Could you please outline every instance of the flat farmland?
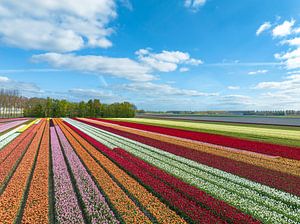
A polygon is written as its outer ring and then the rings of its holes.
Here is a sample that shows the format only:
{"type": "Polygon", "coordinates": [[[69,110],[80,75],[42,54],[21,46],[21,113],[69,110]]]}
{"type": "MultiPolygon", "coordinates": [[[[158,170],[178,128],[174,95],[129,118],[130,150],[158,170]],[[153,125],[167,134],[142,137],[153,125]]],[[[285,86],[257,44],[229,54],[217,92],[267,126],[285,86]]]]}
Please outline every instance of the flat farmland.
{"type": "Polygon", "coordinates": [[[300,131],[296,128],[284,129],[268,127],[215,124],[209,125],[205,123],[147,119],[48,118],[26,119],[21,121],[7,120],[9,131],[0,131],[0,223],[177,223],[300,223],[300,131]],[[250,138],[251,135],[261,136],[266,141],[256,141],[250,138]],[[244,137],[222,135],[223,132],[233,133],[244,137]],[[271,139],[286,139],[281,144],[271,139]]]}
{"type": "Polygon", "coordinates": [[[182,120],[201,121],[216,122],[237,123],[253,124],[272,125],[291,126],[295,126],[300,127],[300,118],[298,117],[278,117],[272,116],[274,117],[256,116],[215,116],[193,115],[157,115],[153,114],[145,115],[142,114],[137,117],[146,118],[158,118],[167,119],[182,120]]]}
{"type": "Polygon", "coordinates": [[[123,118],[114,120],[119,121],[126,121],[143,124],[155,126],[159,126],[172,128],[211,134],[223,135],[232,137],[257,141],[282,145],[300,146],[299,139],[300,141],[300,127],[292,126],[265,125],[257,124],[241,124],[218,122],[208,122],[180,120],[161,119],[143,118],[123,118]]]}

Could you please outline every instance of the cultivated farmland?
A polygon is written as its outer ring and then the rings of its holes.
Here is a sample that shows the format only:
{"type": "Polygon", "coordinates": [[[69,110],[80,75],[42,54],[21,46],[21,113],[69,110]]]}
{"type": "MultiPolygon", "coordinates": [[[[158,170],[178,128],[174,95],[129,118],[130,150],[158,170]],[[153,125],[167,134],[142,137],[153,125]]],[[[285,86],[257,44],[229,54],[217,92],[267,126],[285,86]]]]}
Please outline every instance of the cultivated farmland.
{"type": "Polygon", "coordinates": [[[300,223],[300,130],[263,127],[253,127],[218,124],[194,123],[190,122],[147,119],[115,119],[79,118],[31,119],[7,119],[0,121],[0,223],[181,223],[300,223]],[[213,131],[241,134],[243,138],[221,135],[213,131]],[[255,141],[248,136],[253,135],[267,138],[263,141],[255,141]],[[285,139],[280,144],[272,139],[285,139]]]}

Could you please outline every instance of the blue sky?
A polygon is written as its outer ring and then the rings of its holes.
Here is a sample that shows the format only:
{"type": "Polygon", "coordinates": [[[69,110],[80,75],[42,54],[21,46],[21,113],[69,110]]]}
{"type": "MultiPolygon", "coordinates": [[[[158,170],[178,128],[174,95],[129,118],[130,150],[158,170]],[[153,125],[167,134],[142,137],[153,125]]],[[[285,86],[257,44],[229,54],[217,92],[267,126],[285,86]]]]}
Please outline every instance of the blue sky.
{"type": "Polygon", "coordinates": [[[241,110],[300,109],[300,2],[296,0],[231,0],[227,1],[215,0],[174,0],[170,1],[152,0],[143,1],[135,0],[85,0],[44,1],[34,0],[21,1],[2,0],[0,4],[0,88],[17,89],[25,96],[64,98],[74,101],[86,100],[90,98],[100,98],[101,102],[131,101],[140,109],[153,110],[241,110]]]}

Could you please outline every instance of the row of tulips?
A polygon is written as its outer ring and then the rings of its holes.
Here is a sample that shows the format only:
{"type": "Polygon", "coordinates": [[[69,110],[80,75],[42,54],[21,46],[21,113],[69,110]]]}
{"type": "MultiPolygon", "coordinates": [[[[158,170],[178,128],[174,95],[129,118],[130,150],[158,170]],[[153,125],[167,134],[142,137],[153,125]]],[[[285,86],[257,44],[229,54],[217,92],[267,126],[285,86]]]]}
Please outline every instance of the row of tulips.
{"type": "Polygon", "coordinates": [[[0,150],[14,139],[20,134],[16,132],[11,134],[0,142],[0,150]]]}
{"type": "Polygon", "coordinates": [[[40,125],[38,125],[34,127],[22,141],[22,142],[14,147],[9,147],[12,145],[9,145],[3,149],[0,153],[0,181],[1,191],[4,184],[8,181],[10,176],[14,171],[28,148],[34,138],[34,137],[39,131],[40,125]]]}
{"type": "Polygon", "coordinates": [[[27,121],[29,121],[25,119],[23,120],[19,120],[6,123],[0,126],[0,133],[8,130],[18,126],[26,122],[27,121]]]}
{"type": "Polygon", "coordinates": [[[299,172],[300,161],[283,158],[261,154],[255,153],[248,151],[230,148],[192,140],[188,139],[181,138],[173,136],[161,134],[123,126],[113,124],[92,119],[80,118],[80,120],[93,125],[98,124],[96,125],[107,126],[112,127],[115,129],[147,137],[174,144],[181,146],[187,146],[192,149],[203,152],[209,152],[209,153],[227,158],[232,158],[239,161],[270,169],[295,175],[300,175],[299,172]]]}
{"type": "MultiPolygon", "coordinates": [[[[23,141],[30,133],[35,131],[36,125],[31,127],[24,132],[20,134],[12,141],[3,148],[0,151],[0,164],[3,161],[3,157],[4,158],[18,145],[23,142],[23,141]]],[[[13,133],[16,133],[17,130],[14,130],[13,133]]]]}
{"type": "Polygon", "coordinates": [[[116,152],[118,149],[111,150],[77,129],[73,127],[77,132],[96,146],[110,158],[120,165],[125,170],[133,175],[143,183],[151,188],[153,192],[160,195],[160,197],[172,206],[189,216],[192,220],[198,223],[206,223],[208,222],[221,223],[226,221],[234,223],[238,223],[242,222],[247,223],[259,223],[249,216],[242,213],[233,207],[229,206],[225,203],[215,199],[196,188],[189,185],[154,167],[149,165],[141,160],[139,160],[138,165],[132,161],[132,157],[121,158],[125,155],[119,156],[116,152]],[[148,169],[155,170],[155,174],[152,174],[148,169]],[[192,195],[189,194],[187,189],[191,190],[192,195]],[[144,166],[137,166],[141,164],[144,166]],[[173,184],[175,183],[176,187],[173,184]]]}
{"type": "MultiPolygon", "coordinates": [[[[189,147],[189,142],[185,142],[185,146],[178,145],[163,141],[166,136],[160,136],[156,134],[154,138],[149,132],[149,139],[147,136],[148,132],[143,135],[137,130],[135,134],[120,130],[118,126],[107,126],[107,124],[102,122],[83,119],[84,122],[91,125],[116,134],[160,149],[185,158],[190,159],[195,161],[236,175],[241,176],[259,183],[267,185],[293,194],[300,196],[300,189],[298,186],[300,182],[300,177],[291,175],[290,174],[277,171],[258,166],[252,163],[253,157],[246,157],[244,162],[236,160],[237,153],[231,154],[233,153],[228,152],[228,157],[219,156],[211,153],[215,150],[211,147],[207,147],[207,151],[204,147],[200,148],[205,150],[202,151],[193,149],[189,147]]],[[[257,160],[256,162],[264,166],[266,161],[267,160],[257,160]]],[[[216,149],[222,156],[226,153],[216,149]]],[[[298,168],[293,169],[300,174],[299,166],[298,168]]],[[[292,167],[289,167],[289,171],[291,171],[292,167]]],[[[125,131],[128,128],[124,127],[125,131]]]]}
{"type": "Polygon", "coordinates": [[[109,144],[117,146],[115,143],[120,142],[118,143],[124,145],[129,146],[133,149],[140,149],[153,157],[158,157],[158,155],[163,156],[171,162],[173,162],[172,160],[188,165],[191,164],[190,170],[194,168],[208,172],[213,175],[221,177],[227,180],[245,187],[250,187],[258,192],[262,193],[283,201],[292,202],[294,198],[298,202],[298,197],[294,197],[292,195],[279,191],[274,193],[271,188],[256,183],[239,177],[226,172],[221,171],[195,162],[175,155],[155,148],[123,137],[114,134],[109,132],[76,122],[80,126],[91,132],[98,137],[102,136],[104,140],[108,141],[109,144]],[[269,189],[269,191],[265,189],[269,189]]]}
{"type": "Polygon", "coordinates": [[[259,153],[267,154],[268,155],[279,156],[292,159],[300,160],[300,152],[299,148],[279,145],[248,140],[241,139],[214,134],[210,134],[206,133],[190,131],[177,129],[173,128],[161,127],[152,125],[148,125],[121,121],[115,121],[103,119],[97,119],[104,122],[108,122],[125,126],[139,129],[168,135],[200,141],[206,142],[214,144],[219,145],[241,149],[259,153]]]}
{"type": "Polygon", "coordinates": [[[0,136],[0,152],[1,150],[1,149],[9,143],[18,136],[20,135],[19,131],[21,127],[22,128],[26,126],[27,125],[21,125],[17,127],[12,130],[5,133],[1,135],[0,136]]]}
{"type": "Polygon", "coordinates": [[[133,195],[141,205],[143,207],[150,213],[149,215],[151,219],[157,222],[162,223],[184,223],[184,221],[173,211],[169,209],[166,205],[161,202],[136,181],[113,163],[97,150],[90,146],[87,150],[103,167],[108,173],[116,179],[129,194],[133,195]]]}
{"type": "Polygon", "coordinates": [[[49,188],[48,186],[49,178],[49,123],[47,120],[44,133],[42,138],[35,168],[33,172],[33,176],[31,181],[24,211],[22,218],[22,223],[49,223],[48,209],[49,205],[49,188]]]}
{"type": "Polygon", "coordinates": [[[72,135],[68,132],[61,126],[62,129],[65,135],[85,166],[86,166],[90,173],[95,179],[98,185],[103,192],[103,193],[118,217],[119,220],[126,223],[152,223],[149,219],[128,196],[117,184],[108,174],[103,168],[85,149],[90,149],[91,145],[83,139],[74,133],[72,135]]]}
{"type": "Polygon", "coordinates": [[[231,223],[258,223],[258,221],[254,220],[251,216],[244,214],[238,210],[231,206],[230,206],[222,201],[216,199],[207,194],[199,189],[187,184],[179,179],[178,179],[171,175],[159,169],[132,155],[124,150],[120,148],[115,148],[114,151],[116,153],[121,157],[134,164],[142,171],[146,171],[150,175],[163,182],[191,200],[195,201],[203,207],[207,209],[212,211],[214,214],[231,223]]]}
{"type": "Polygon", "coordinates": [[[104,131],[99,130],[71,121],[71,123],[76,124],[83,131],[91,135],[98,140],[110,147],[122,147],[127,151],[160,168],[213,195],[225,201],[262,220],[271,221],[298,222],[299,212],[300,211],[293,209],[299,205],[300,201],[297,197],[247,180],[213,168],[205,166],[175,155],[126,139],[104,131]]]}
{"type": "Polygon", "coordinates": [[[68,172],[67,166],[65,162],[61,147],[54,127],[50,127],[51,145],[52,157],[53,171],[55,202],[55,218],[58,223],[84,223],[84,219],[74,190],[72,185],[71,178],[68,172]]]}
{"type": "Polygon", "coordinates": [[[41,141],[45,125],[44,121],[40,126],[34,138],[25,154],[13,175],[10,180],[5,190],[0,197],[0,219],[2,223],[7,224],[11,223],[15,223],[20,216],[18,214],[21,209],[22,201],[26,197],[25,193],[28,186],[27,186],[30,181],[31,174],[33,171],[34,163],[38,152],[40,141],[41,141]]]}
{"type": "Polygon", "coordinates": [[[88,223],[103,223],[107,222],[112,223],[118,223],[112,212],[109,207],[105,199],[88,173],[78,157],[74,151],[72,147],[58,126],[56,126],[56,130],[60,140],[61,144],[62,145],[67,159],[73,174],[81,197],[84,204],[84,209],[88,219],[88,223]]]}

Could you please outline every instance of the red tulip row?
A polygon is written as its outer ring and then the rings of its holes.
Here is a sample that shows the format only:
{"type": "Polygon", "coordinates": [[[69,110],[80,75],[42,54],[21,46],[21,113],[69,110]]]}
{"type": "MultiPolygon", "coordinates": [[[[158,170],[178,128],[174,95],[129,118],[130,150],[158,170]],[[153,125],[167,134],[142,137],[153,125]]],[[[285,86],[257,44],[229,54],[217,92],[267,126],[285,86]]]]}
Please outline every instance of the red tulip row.
{"type": "Polygon", "coordinates": [[[249,179],[254,181],[260,183],[285,191],[300,196],[300,188],[298,187],[300,182],[300,177],[295,176],[257,166],[227,158],[218,156],[212,154],[194,150],[189,148],[149,138],[119,130],[101,125],[92,123],[85,121],[79,120],[82,122],[87,123],[90,125],[116,134],[163,150],[179,156],[193,160],[200,163],[249,179]]]}
{"type": "Polygon", "coordinates": [[[172,128],[155,126],[129,122],[109,120],[103,119],[94,119],[100,121],[112,123],[128,127],[149,131],[184,138],[199,141],[205,142],[218,145],[246,150],[259,153],[275,156],[279,156],[287,158],[292,159],[300,160],[300,148],[272,144],[242,139],[231,137],[215,134],[211,134],[207,133],[183,130],[172,128]]]}
{"type": "Polygon", "coordinates": [[[120,149],[111,150],[97,141],[71,125],[66,124],[71,128],[94,145],[96,147],[121,167],[145,185],[149,187],[154,193],[159,195],[162,199],[168,203],[178,211],[186,215],[196,222],[204,223],[208,223],[212,222],[216,223],[229,222],[242,223],[240,222],[249,223],[259,223],[250,216],[242,213],[236,209],[221,201],[217,200],[198,189],[189,185],[174,177],[132,156],[120,149]]]}

